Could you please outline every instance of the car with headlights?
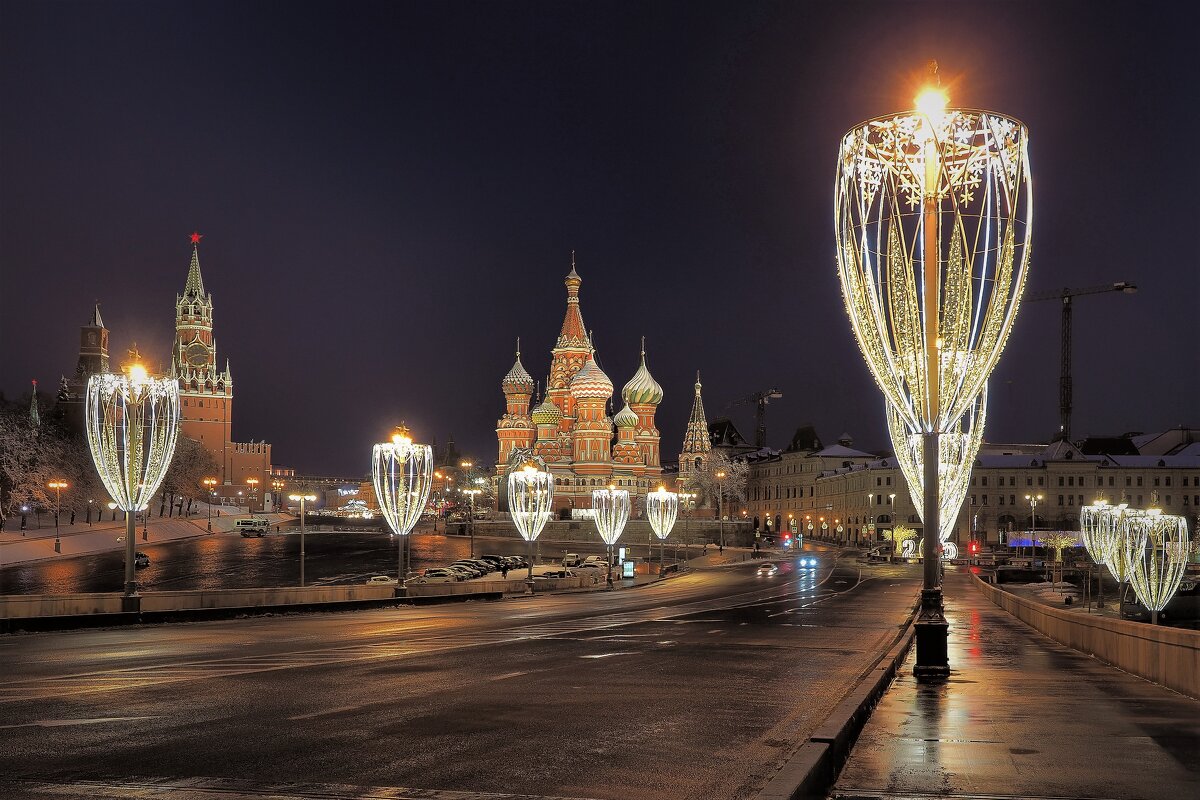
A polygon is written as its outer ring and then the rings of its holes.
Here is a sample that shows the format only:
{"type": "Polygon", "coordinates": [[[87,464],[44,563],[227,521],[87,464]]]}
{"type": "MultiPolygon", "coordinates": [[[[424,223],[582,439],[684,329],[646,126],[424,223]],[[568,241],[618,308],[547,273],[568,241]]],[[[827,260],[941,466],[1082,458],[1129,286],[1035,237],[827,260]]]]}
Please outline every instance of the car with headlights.
{"type": "Polygon", "coordinates": [[[819,566],[819,562],[816,557],[800,555],[794,562],[797,567],[803,569],[813,569],[819,566]]]}
{"type": "Polygon", "coordinates": [[[778,566],[774,563],[764,563],[759,566],[756,571],[756,575],[762,577],[775,576],[778,572],[778,566]]]}

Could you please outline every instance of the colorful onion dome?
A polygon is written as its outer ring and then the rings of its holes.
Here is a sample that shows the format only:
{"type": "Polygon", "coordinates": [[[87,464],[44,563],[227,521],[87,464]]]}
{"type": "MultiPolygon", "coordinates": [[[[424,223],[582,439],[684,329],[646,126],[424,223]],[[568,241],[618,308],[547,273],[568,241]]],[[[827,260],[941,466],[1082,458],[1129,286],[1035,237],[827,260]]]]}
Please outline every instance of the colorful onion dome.
{"type": "Polygon", "coordinates": [[[561,421],[562,413],[557,405],[547,398],[533,410],[531,417],[533,422],[538,425],[549,424],[557,425],[561,421]]]}
{"type": "Polygon", "coordinates": [[[613,385],[611,380],[600,368],[593,359],[589,359],[572,378],[568,388],[573,398],[610,398],[613,392],[613,385]]]}
{"type": "Polygon", "coordinates": [[[613,419],[615,425],[619,428],[627,428],[636,427],[638,420],[638,416],[630,407],[627,402],[619,413],[617,413],[613,419]]]}
{"type": "Polygon", "coordinates": [[[505,393],[532,392],[535,385],[534,380],[523,366],[520,360],[520,352],[518,348],[515,363],[503,380],[502,385],[505,393]]]}
{"type": "Polygon", "coordinates": [[[633,377],[625,386],[622,391],[622,397],[628,404],[647,404],[658,405],[663,397],[663,389],[651,376],[646,365],[644,347],[643,347],[640,366],[633,377]]]}

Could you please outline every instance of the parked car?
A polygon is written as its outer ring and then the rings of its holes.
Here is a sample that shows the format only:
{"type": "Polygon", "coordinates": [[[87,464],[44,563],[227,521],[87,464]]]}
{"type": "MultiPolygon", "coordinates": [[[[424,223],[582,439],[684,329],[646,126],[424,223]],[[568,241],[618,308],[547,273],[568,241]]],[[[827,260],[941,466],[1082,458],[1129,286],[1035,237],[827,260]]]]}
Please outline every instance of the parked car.
{"type": "Polygon", "coordinates": [[[576,569],[581,570],[596,571],[594,572],[606,571],[607,567],[603,562],[585,562],[578,565],[576,569]]]}
{"type": "Polygon", "coordinates": [[[569,568],[578,566],[581,562],[580,556],[576,553],[567,553],[562,560],[563,567],[569,568]]]}
{"type": "Polygon", "coordinates": [[[493,570],[500,570],[502,566],[506,564],[508,560],[504,557],[499,555],[482,555],[481,559],[488,562],[493,565],[493,570]]]}
{"type": "Polygon", "coordinates": [[[139,551],[135,553],[134,565],[136,569],[150,566],[150,558],[146,553],[139,551]]]}
{"type": "Polygon", "coordinates": [[[516,568],[523,568],[527,567],[527,562],[523,557],[517,556],[506,556],[505,559],[508,564],[510,570],[516,568]]]}
{"type": "Polygon", "coordinates": [[[383,575],[376,575],[368,579],[367,584],[370,585],[378,585],[397,584],[398,580],[389,576],[383,575]]]}
{"type": "Polygon", "coordinates": [[[468,574],[470,578],[482,577],[483,573],[482,569],[470,562],[466,561],[458,561],[448,566],[451,569],[458,569],[468,574]]]}
{"type": "Polygon", "coordinates": [[[583,559],[583,563],[595,563],[604,566],[608,565],[606,557],[598,555],[589,555],[583,559]]]}
{"type": "Polygon", "coordinates": [[[455,574],[447,570],[441,569],[427,569],[420,574],[406,579],[405,585],[421,585],[435,583],[448,583],[457,582],[459,579],[455,574]]]}
{"type": "Polygon", "coordinates": [[[465,580],[475,578],[476,574],[475,570],[466,567],[461,565],[449,565],[441,569],[443,569],[456,576],[458,580],[465,580]]]}

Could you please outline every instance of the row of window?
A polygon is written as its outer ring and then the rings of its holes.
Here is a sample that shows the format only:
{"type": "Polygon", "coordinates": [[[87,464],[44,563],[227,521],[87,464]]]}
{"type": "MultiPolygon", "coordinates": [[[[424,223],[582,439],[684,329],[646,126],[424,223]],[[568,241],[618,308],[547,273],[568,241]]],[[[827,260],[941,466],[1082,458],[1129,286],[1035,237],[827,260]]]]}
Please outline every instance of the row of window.
{"type": "MultiPolygon", "coordinates": [[[[1082,488],[1086,486],[1084,476],[1058,476],[1056,484],[1060,487],[1073,487],[1077,485],[1082,488]]],[[[1172,475],[1153,477],[1153,486],[1172,486],[1172,475]]],[[[1143,486],[1143,476],[1125,476],[1125,486],[1129,487],[1135,485],[1139,487],[1143,486]]],[[[978,485],[984,487],[989,486],[989,477],[984,475],[972,480],[972,485],[978,485]]],[[[1005,486],[1005,476],[997,476],[995,486],[1000,487],[1005,486]]],[[[1104,487],[1104,476],[1097,476],[1095,483],[1097,488],[1104,487]]],[[[1107,479],[1107,486],[1112,487],[1116,486],[1115,477],[1110,475],[1107,479]]],[[[1008,486],[1016,486],[1016,476],[1007,476],[1008,486]]],[[[1027,476],[1024,484],[1028,487],[1034,486],[1032,476],[1027,476]]],[[[1192,485],[1200,486],[1200,475],[1192,478],[1192,485]]],[[[1037,486],[1044,486],[1044,476],[1037,476],[1037,486]]],[[[1182,483],[1185,487],[1189,485],[1189,476],[1182,476],[1182,483]]],[[[877,486],[880,485],[877,477],[877,486]]],[[[890,477],[888,481],[890,486],[890,477]]]]}
{"type": "MultiPolygon", "coordinates": [[[[1083,506],[1088,504],[1085,500],[1084,495],[1058,494],[1057,499],[1057,506],[1083,506]]],[[[1200,495],[1189,496],[1185,494],[1182,498],[1182,505],[1186,506],[1191,505],[1200,506],[1200,495]]],[[[1009,494],[1007,498],[1007,505],[1028,504],[1028,500],[1020,504],[1016,495],[1009,494]]],[[[989,494],[978,495],[980,500],[979,505],[989,505],[989,494]]],[[[997,505],[1002,506],[1006,505],[1006,495],[996,495],[997,505]]],[[[1161,499],[1163,505],[1169,507],[1172,503],[1172,495],[1167,495],[1161,499]]],[[[1135,505],[1141,507],[1144,503],[1144,496],[1138,493],[1135,505]]],[[[977,495],[971,495],[970,504],[976,505],[977,495]]]]}
{"type": "MultiPolygon", "coordinates": [[[[212,400],[210,407],[217,408],[224,408],[226,401],[222,399],[218,400],[212,400]]],[[[194,404],[197,407],[205,407],[205,401],[202,399],[197,399],[194,404]]],[[[185,407],[189,406],[189,398],[185,397],[182,398],[181,405],[185,407]]]]}

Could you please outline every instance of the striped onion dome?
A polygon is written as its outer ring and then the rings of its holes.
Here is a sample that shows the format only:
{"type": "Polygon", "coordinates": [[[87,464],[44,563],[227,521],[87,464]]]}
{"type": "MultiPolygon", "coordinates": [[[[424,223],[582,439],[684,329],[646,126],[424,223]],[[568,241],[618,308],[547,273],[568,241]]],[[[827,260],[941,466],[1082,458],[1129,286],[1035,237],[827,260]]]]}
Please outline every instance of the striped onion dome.
{"type": "Polygon", "coordinates": [[[594,359],[590,359],[575,374],[569,383],[569,390],[573,398],[610,398],[613,392],[613,385],[611,380],[596,363],[594,359]]]}
{"type": "Polygon", "coordinates": [[[547,398],[533,410],[531,416],[534,423],[539,425],[546,424],[552,424],[556,425],[561,421],[562,413],[556,404],[547,398]]]}
{"type": "Polygon", "coordinates": [[[641,363],[633,378],[626,384],[622,391],[622,397],[628,404],[647,404],[658,405],[663,397],[663,390],[660,384],[652,378],[646,365],[644,349],[641,355],[641,363]]]}
{"type": "Polygon", "coordinates": [[[502,385],[505,393],[515,393],[524,391],[531,392],[535,385],[534,380],[523,366],[520,360],[520,355],[518,351],[515,363],[503,380],[502,385]]]}
{"type": "Polygon", "coordinates": [[[627,402],[619,413],[616,414],[613,420],[615,424],[618,428],[626,428],[635,427],[638,421],[638,416],[630,407],[627,402]]]}

